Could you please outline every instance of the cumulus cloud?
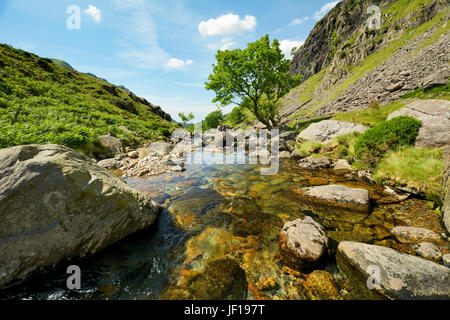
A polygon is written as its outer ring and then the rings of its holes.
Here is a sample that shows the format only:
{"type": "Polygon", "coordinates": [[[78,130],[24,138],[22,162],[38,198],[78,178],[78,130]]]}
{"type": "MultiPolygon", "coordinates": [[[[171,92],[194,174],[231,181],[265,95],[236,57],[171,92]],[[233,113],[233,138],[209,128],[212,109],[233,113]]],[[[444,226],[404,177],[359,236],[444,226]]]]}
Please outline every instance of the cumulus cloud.
{"type": "Polygon", "coordinates": [[[218,43],[213,43],[208,45],[208,49],[211,50],[215,51],[216,50],[223,50],[221,51],[227,50],[235,46],[236,46],[237,43],[231,38],[224,38],[218,43]]]}
{"type": "Polygon", "coordinates": [[[200,33],[204,36],[227,35],[237,34],[241,34],[247,31],[254,31],[257,25],[257,21],[254,16],[246,15],[244,19],[241,19],[239,15],[231,14],[226,14],[228,15],[223,15],[217,18],[216,19],[212,18],[207,21],[203,21],[199,24],[198,29],[200,33]]]}
{"type": "Polygon", "coordinates": [[[284,40],[280,41],[280,49],[284,55],[287,59],[291,59],[292,57],[292,50],[293,48],[297,48],[297,49],[304,44],[304,41],[287,40],[284,40]]]}
{"type": "Polygon", "coordinates": [[[92,5],[90,5],[89,4],[88,9],[85,10],[84,13],[89,16],[98,24],[101,22],[101,12],[99,9],[92,5]]]}
{"type": "Polygon", "coordinates": [[[172,69],[181,68],[188,65],[192,64],[194,62],[191,60],[182,60],[174,58],[170,58],[166,65],[167,67],[172,69]]]}
{"type": "Polygon", "coordinates": [[[340,0],[339,1],[335,1],[327,3],[326,4],[322,6],[320,10],[315,12],[314,14],[314,18],[316,21],[321,19],[324,16],[340,2],[340,0]]]}
{"type": "Polygon", "coordinates": [[[307,16],[304,16],[306,17],[294,19],[290,24],[290,26],[292,26],[302,24],[306,22],[311,18],[307,16]]]}

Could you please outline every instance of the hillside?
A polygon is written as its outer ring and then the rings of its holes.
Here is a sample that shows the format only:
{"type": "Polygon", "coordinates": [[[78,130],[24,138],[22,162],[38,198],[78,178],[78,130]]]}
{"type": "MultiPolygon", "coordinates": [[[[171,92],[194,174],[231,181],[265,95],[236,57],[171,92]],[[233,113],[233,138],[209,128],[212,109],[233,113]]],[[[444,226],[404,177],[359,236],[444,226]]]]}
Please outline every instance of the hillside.
{"type": "MultiPolygon", "coordinates": [[[[280,111],[285,123],[294,123],[300,120],[326,116],[341,112],[363,109],[374,103],[387,104],[400,99],[410,93],[420,91],[425,78],[449,66],[450,46],[449,21],[449,6],[447,1],[438,0],[388,1],[344,0],[316,24],[305,43],[296,53],[291,64],[291,73],[295,75],[299,73],[304,74],[304,82],[289,93],[281,103],[280,111]],[[366,12],[368,6],[374,4],[379,5],[382,15],[381,30],[368,30],[366,23],[369,16],[366,12]]],[[[448,87],[444,91],[448,94],[448,87]]]]}
{"type": "Polygon", "coordinates": [[[127,146],[139,145],[148,140],[153,141],[168,137],[176,124],[171,121],[171,117],[156,106],[128,91],[97,78],[76,71],[63,61],[47,59],[0,43],[0,148],[37,143],[41,144],[52,143],[68,146],[94,156],[98,148],[98,136],[110,133],[117,136],[127,146]]]}

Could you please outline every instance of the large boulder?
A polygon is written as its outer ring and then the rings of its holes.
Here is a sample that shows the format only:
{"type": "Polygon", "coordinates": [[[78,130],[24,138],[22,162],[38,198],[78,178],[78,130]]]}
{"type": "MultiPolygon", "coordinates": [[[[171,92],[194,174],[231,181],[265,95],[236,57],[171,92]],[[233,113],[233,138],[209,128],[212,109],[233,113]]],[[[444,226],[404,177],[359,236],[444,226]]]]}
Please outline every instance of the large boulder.
{"type": "Polygon", "coordinates": [[[423,148],[438,148],[450,144],[450,101],[442,100],[421,100],[419,101],[415,101],[392,113],[388,117],[388,121],[399,116],[410,116],[422,122],[418,137],[417,137],[415,146],[423,148]]]}
{"type": "Polygon", "coordinates": [[[442,299],[446,300],[450,299],[450,269],[446,267],[424,259],[410,255],[405,254],[389,248],[353,242],[340,242],[336,257],[339,270],[349,279],[354,290],[359,291],[361,299],[377,298],[400,299],[410,300],[427,299],[442,299]],[[373,289],[367,287],[368,282],[371,284],[373,289]],[[376,276],[379,270],[379,277],[376,276]]]}
{"type": "Polygon", "coordinates": [[[438,70],[424,79],[422,83],[422,86],[425,91],[430,90],[436,87],[443,86],[448,84],[448,79],[450,76],[450,71],[445,67],[439,70],[438,70]]]}
{"type": "Polygon", "coordinates": [[[318,186],[299,189],[295,191],[300,195],[300,197],[308,201],[338,207],[352,209],[362,211],[367,211],[369,207],[369,191],[364,189],[354,188],[350,188],[340,185],[325,185],[323,186],[318,186]]]}
{"type": "Polygon", "coordinates": [[[161,207],[145,196],[131,189],[117,177],[97,165],[90,159],[69,148],[55,145],[29,145],[0,150],[0,288],[13,284],[67,260],[80,258],[93,254],[135,232],[148,227],[154,223],[161,207]]]}
{"type": "Polygon", "coordinates": [[[102,135],[104,136],[99,136],[99,142],[101,146],[105,149],[106,153],[105,155],[108,157],[112,157],[116,155],[122,154],[124,152],[123,147],[121,140],[113,136],[109,135],[102,135]]]}
{"type": "Polygon", "coordinates": [[[325,157],[319,158],[309,157],[307,158],[302,159],[298,162],[298,166],[302,169],[309,170],[317,170],[330,168],[332,164],[332,160],[329,158],[325,157]]]}
{"type": "Polygon", "coordinates": [[[159,142],[153,142],[149,147],[149,148],[152,152],[156,152],[157,154],[161,156],[165,156],[169,154],[173,149],[174,147],[175,146],[169,143],[159,142]]]}
{"type": "Polygon", "coordinates": [[[351,123],[333,120],[325,120],[320,122],[311,124],[308,128],[304,130],[298,135],[297,139],[299,139],[318,142],[326,144],[330,142],[334,138],[355,132],[359,132],[361,133],[365,132],[368,128],[364,126],[353,123],[351,123]]]}
{"type": "Polygon", "coordinates": [[[399,242],[408,244],[424,242],[439,242],[441,239],[441,237],[429,229],[413,227],[400,226],[393,228],[390,232],[399,242]]]}
{"type": "Polygon", "coordinates": [[[322,226],[309,217],[295,220],[285,224],[280,232],[279,241],[280,251],[286,263],[293,268],[303,270],[310,270],[321,265],[323,263],[326,256],[328,245],[328,237],[322,226]]]}

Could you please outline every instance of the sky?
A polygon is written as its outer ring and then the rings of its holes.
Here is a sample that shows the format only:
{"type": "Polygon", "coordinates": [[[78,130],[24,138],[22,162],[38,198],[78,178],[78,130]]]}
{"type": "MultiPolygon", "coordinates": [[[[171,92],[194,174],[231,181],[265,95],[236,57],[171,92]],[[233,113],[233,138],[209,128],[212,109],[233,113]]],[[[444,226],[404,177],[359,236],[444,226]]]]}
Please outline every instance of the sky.
{"type": "MultiPolygon", "coordinates": [[[[198,121],[219,107],[212,102],[215,93],[206,90],[204,84],[212,70],[217,50],[245,48],[247,43],[255,41],[266,34],[280,41],[280,47],[288,59],[292,48],[301,46],[317,21],[340,1],[279,0],[87,0],[0,0],[0,42],[46,57],[64,60],[78,71],[92,73],[116,85],[122,85],[154,104],[160,106],[178,120],[178,112],[193,113],[198,121]]],[[[231,111],[234,106],[223,107],[224,113],[231,111]]]]}

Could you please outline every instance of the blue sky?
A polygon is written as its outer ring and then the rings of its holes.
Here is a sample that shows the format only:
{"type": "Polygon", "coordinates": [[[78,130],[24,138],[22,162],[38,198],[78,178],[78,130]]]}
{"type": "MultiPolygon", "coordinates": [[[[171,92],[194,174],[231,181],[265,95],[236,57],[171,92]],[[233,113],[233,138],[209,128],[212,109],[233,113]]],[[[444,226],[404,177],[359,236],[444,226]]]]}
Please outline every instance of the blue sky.
{"type": "MultiPolygon", "coordinates": [[[[93,73],[117,85],[123,85],[153,103],[160,106],[178,120],[178,112],[193,112],[197,121],[218,108],[211,101],[215,94],[203,88],[212,67],[217,49],[242,48],[266,34],[281,41],[282,48],[287,54],[292,46],[299,46],[307,37],[317,20],[332,8],[339,1],[275,0],[166,0],[94,0],[90,1],[62,0],[0,0],[0,42],[47,57],[56,58],[66,61],[79,71],[93,73]],[[67,24],[74,11],[67,13],[69,5],[80,9],[80,28],[69,29],[67,24]]],[[[224,112],[230,111],[233,106],[225,108],[224,112]]],[[[71,27],[76,20],[70,19],[71,27]]]]}

